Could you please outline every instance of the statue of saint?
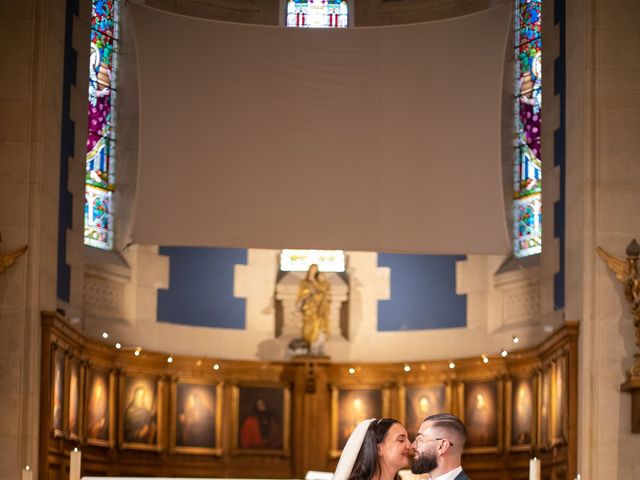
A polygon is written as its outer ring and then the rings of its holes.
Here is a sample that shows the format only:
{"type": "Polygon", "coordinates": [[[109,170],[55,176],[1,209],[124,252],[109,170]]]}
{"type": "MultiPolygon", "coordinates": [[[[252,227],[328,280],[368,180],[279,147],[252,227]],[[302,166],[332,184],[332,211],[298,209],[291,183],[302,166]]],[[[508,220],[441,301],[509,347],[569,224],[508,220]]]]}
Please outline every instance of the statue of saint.
{"type": "Polygon", "coordinates": [[[319,272],[317,264],[311,264],[305,278],[301,281],[298,292],[297,301],[302,313],[303,327],[302,337],[309,343],[309,353],[313,355],[324,355],[324,345],[329,335],[330,285],[323,273],[319,272]]]}

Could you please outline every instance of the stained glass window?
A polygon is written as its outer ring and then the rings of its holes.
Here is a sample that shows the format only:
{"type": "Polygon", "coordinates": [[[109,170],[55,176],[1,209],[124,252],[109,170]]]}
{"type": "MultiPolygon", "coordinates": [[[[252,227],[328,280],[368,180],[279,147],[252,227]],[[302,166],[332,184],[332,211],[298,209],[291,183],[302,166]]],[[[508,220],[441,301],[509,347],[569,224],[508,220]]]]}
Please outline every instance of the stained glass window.
{"type": "Polygon", "coordinates": [[[85,204],[84,211],[84,244],[103,249],[111,249],[113,245],[113,219],[112,198],[115,180],[114,174],[115,160],[115,126],[116,76],[117,64],[119,0],[92,0],[89,71],[88,116],[88,132],[86,148],[85,204]]]}
{"type": "Polygon", "coordinates": [[[516,126],[514,192],[514,254],[519,257],[540,253],[542,246],[541,175],[541,134],[540,130],[542,93],[541,84],[542,65],[541,16],[542,0],[515,0],[515,49],[514,53],[516,70],[515,99],[515,120],[516,126]]]}
{"type": "Polygon", "coordinates": [[[286,21],[287,27],[317,28],[348,27],[348,7],[347,0],[288,0],[287,5],[287,14],[286,21]]]}

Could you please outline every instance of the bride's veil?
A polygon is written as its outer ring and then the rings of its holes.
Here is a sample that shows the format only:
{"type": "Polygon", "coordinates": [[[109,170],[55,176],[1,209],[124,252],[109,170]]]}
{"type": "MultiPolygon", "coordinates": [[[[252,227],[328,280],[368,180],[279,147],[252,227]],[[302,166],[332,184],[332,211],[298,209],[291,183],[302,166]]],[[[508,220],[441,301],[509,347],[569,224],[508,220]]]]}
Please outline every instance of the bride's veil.
{"type": "Polygon", "coordinates": [[[347,480],[353,468],[355,461],[363,443],[367,431],[370,424],[377,419],[374,418],[365,420],[358,424],[350,436],[343,450],[334,474],[333,480],[347,480]]]}

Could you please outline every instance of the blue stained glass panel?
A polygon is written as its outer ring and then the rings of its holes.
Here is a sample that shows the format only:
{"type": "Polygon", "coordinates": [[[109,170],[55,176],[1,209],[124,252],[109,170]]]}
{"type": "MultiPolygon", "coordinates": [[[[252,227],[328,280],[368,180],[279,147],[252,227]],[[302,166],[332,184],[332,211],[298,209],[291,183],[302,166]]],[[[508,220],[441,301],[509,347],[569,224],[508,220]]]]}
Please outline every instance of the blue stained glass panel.
{"type": "Polygon", "coordinates": [[[84,243],[88,245],[104,249],[111,249],[113,244],[112,213],[112,192],[107,190],[86,186],[85,191],[85,208],[84,243]]]}
{"type": "Polygon", "coordinates": [[[91,28],[93,30],[110,36],[114,38],[118,38],[118,24],[119,4],[119,0],[93,0],[92,3],[91,28]]]}
{"type": "Polygon", "coordinates": [[[88,130],[86,150],[85,201],[84,224],[85,244],[104,249],[111,249],[113,244],[112,197],[115,180],[115,113],[118,22],[119,2],[115,0],[93,0],[90,40],[88,108],[88,130]]]}
{"type": "Polygon", "coordinates": [[[516,0],[514,60],[515,64],[515,89],[514,93],[515,105],[515,146],[514,191],[514,254],[519,257],[540,253],[542,242],[541,205],[542,174],[541,149],[542,61],[542,48],[541,31],[542,27],[541,4],[540,0],[516,0]]]}

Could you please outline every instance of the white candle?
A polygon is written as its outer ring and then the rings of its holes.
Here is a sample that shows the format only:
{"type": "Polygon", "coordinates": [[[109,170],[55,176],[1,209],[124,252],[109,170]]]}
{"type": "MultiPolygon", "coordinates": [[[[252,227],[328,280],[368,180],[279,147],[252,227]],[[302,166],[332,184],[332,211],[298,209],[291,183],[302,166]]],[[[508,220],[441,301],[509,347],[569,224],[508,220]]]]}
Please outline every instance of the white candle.
{"type": "Polygon", "coordinates": [[[22,471],[22,480],[32,480],[32,472],[29,466],[26,466],[22,471]]]}
{"type": "Polygon", "coordinates": [[[74,448],[70,453],[70,474],[69,476],[70,480],[80,480],[81,458],[81,453],[78,448],[74,448]]]}
{"type": "Polygon", "coordinates": [[[541,461],[538,459],[534,457],[534,458],[530,460],[529,480],[540,480],[541,478],[541,461]]]}

